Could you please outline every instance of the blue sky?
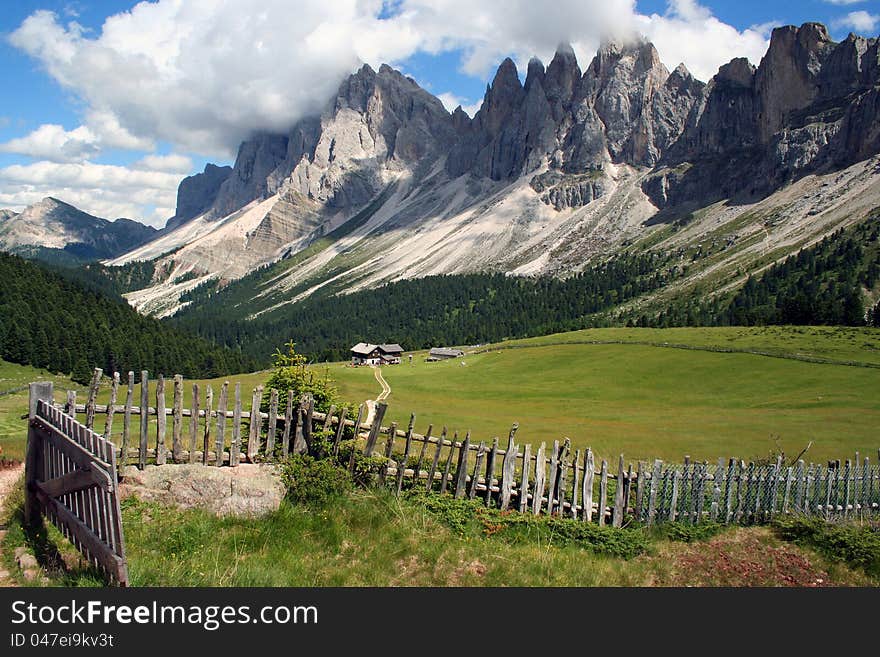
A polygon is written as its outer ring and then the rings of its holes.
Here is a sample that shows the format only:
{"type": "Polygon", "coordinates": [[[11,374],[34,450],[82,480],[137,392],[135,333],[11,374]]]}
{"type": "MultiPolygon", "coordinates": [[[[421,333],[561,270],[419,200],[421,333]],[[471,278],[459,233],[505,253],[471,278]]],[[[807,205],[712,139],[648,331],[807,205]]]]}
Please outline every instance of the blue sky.
{"type": "Polygon", "coordinates": [[[282,129],[304,114],[320,111],[341,78],[361,61],[390,63],[412,76],[451,108],[460,103],[473,114],[501,58],[510,55],[521,66],[535,53],[547,63],[560,39],[572,42],[583,68],[606,32],[639,31],[653,40],[668,68],[683,60],[703,80],[733,56],[749,56],[756,64],[763,53],[771,26],[816,20],[827,24],[835,40],[852,31],[871,37],[880,30],[880,0],[557,0],[552,6],[528,0],[445,0],[442,12],[432,0],[301,0],[293,13],[287,0],[159,0],[137,6],[130,0],[23,0],[5,3],[0,32],[0,207],[20,208],[49,194],[105,217],[128,216],[160,226],[173,212],[176,186],[182,177],[202,169],[207,161],[232,163],[236,144],[254,129],[282,129]]]}

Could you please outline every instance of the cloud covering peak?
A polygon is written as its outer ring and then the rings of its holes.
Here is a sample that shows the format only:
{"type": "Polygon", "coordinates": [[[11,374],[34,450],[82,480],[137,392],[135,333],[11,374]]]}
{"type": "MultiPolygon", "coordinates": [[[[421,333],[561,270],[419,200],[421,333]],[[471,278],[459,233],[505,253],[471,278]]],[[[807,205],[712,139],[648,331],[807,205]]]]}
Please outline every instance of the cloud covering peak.
{"type": "Polygon", "coordinates": [[[40,62],[50,76],[84,102],[90,116],[103,118],[103,123],[86,121],[89,140],[74,132],[37,135],[31,140],[41,144],[49,137],[72,152],[112,140],[111,125],[135,147],[155,141],[170,142],[176,150],[229,158],[240,141],[256,130],[284,131],[302,116],[319,112],[345,76],[365,61],[375,67],[384,62],[399,63],[415,53],[459,51],[463,72],[484,77],[508,54],[524,65],[533,54],[548,61],[560,40],[571,42],[585,66],[603,37],[641,33],[653,40],[670,69],[683,60],[698,77],[707,78],[734,55],[758,60],[766,48],[766,35],[757,30],[740,31],[720,21],[694,0],[671,0],[664,15],[639,15],[632,0],[559,0],[552,11],[530,0],[398,0],[390,3],[377,0],[300,0],[294,7],[286,0],[160,0],[138,4],[129,11],[109,17],[95,35],[49,11],[35,11],[10,37],[11,43],[40,62]]]}

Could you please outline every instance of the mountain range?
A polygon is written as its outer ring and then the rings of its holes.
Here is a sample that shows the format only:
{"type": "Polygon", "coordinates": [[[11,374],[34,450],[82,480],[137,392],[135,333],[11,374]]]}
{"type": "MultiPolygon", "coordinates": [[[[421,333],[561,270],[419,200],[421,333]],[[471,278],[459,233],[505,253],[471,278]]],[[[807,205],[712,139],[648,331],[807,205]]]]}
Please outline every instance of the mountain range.
{"type": "Polygon", "coordinates": [[[775,28],[766,55],[756,67],[745,59],[733,59],[705,84],[680,65],[670,73],[652,44],[643,40],[605,43],[584,70],[569,45],[561,45],[549,65],[532,58],[523,78],[510,58],[501,63],[473,119],[459,107],[452,112],[410,78],[384,64],[376,71],[366,65],[346,79],[318,116],[305,117],[284,134],[260,133],[242,143],[233,168],[211,165],[180,183],[176,212],[163,231],[108,261],[113,266],[149,259],[156,264],[151,285],[128,293],[129,301],[142,312],[164,316],[177,312],[205,293],[218,294],[232,281],[244,279],[253,289],[250,313],[259,314],[297,301],[317,291],[348,292],[407,278],[479,272],[565,276],[580,272],[595,261],[624,253],[652,251],[678,254],[689,275],[661,294],[675,294],[700,283],[718,291],[738,286],[749,275],[841,228],[863,221],[880,203],[880,42],[852,35],[838,44],[819,23],[775,28]]]}

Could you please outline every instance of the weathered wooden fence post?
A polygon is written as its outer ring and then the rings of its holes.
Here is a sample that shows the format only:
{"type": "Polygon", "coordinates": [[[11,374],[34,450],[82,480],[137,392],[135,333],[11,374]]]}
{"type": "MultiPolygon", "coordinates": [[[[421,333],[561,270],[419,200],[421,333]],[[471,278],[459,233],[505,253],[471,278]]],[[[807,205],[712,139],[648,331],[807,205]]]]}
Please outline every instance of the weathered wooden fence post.
{"type": "Polygon", "coordinates": [[[518,509],[519,512],[525,512],[528,506],[529,484],[529,475],[531,464],[531,444],[527,443],[524,448],[520,492],[519,490],[518,509]]]}
{"type": "Polygon", "coordinates": [[[40,506],[36,491],[36,482],[42,477],[42,440],[38,434],[33,422],[36,417],[38,401],[53,402],[53,382],[32,382],[29,387],[28,435],[27,440],[25,466],[25,499],[24,510],[25,526],[30,527],[37,527],[40,523],[40,506]]]}
{"type": "Polygon", "coordinates": [[[120,381],[120,376],[118,372],[114,372],[113,374],[109,401],[107,407],[105,426],[103,437],[107,442],[111,441],[112,435],[112,428],[120,381]]]}
{"type": "Polygon", "coordinates": [[[172,458],[174,462],[179,463],[182,461],[183,446],[182,440],[183,386],[183,379],[181,375],[177,374],[173,379],[172,427],[172,458]]]}
{"type": "Polygon", "coordinates": [[[377,403],[375,408],[373,420],[364,450],[364,455],[367,457],[371,456],[375,448],[381,427],[381,423],[387,409],[387,405],[383,403],[377,403]]]}
{"type": "Polygon", "coordinates": [[[465,489],[467,477],[468,459],[468,453],[470,445],[470,431],[468,431],[464,441],[460,447],[459,458],[455,478],[456,483],[454,491],[454,498],[459,499],[463,498],[465,494],[465,489]]]}
{"type": "Polygon", "coordinates": [[[96,406],[96,401],[101,379],[103,372],[102,368],[95,368],[92,377],[89,388],[89,392],[86,405],[86,427],[92,429],[94,425],[96,406]]]}
{"type": "Polygon", "coordinates": [[[147,370],[142,370],[141,375],[140,384],[141,388],[140,415],[140,432],[139,439],[138,468],[143,470],[146,464],[148,440],[148,425],[149,417],[148,413],[149,407],[149,390],[148,386],[149,380],[147,370]]]}
{"type": "Polygon", "coordinates": [[[583,518],[585,522],[591,522],[593,514],[593,493],[595,470],[594,456],[591,448],[587,448],[584,457],[584,477],[582,487],[583,518]]]}
{"type": "Polygon", "coordinates": [[[602,460],[601,464],[600,479],[599,504],[598,509],[598,524],[604,527],[606,520],[607,491],[608,473],[607,460],[602,460]]]}
{"type": "Polygon", "coordinates": [[[246,449],[246,460],[250,463],[254,463],[259,452],[260,444],[260,437],[262,421],[262,415],[260,408],[263,390],[263,386],[259,385],[253,390],[249,422],[248,442],[246,449]]]}
{"type": "Polygon", "coordinates": [[[623,522],[623,517],[625,513],[625,491],[624,487],[628,485],[628,480],[624,468],[624,457],[621,453],[619,457],[615,494],[614,508],[612,511],[612,527],[621,527],[623,522]]]}
{"type": "Polygon", "coordinates": [[[119,465],[121,471],[127,463],[131,432],[131,420],[135,380],[135,375],[134,371],[128,371],[127,392],[123,415],[123,431],[119,465]]]}
{"type": "Polygon", "coordinates": [[[519,425],[514,424],[510,432],[507,447],[505,454],[502,460],[502,474],[499,499],[501,511],[507,510],[509,506],[511,497],[512,489],[514,485],[514,473],[517,453],[514,438],[519,425]]]}
{"type": "Polygon", "coordinates": [[[157,433],[155,459],[156,465],[163,465],[166,463],[167,451],[165,443],[166,433],[166,424],[167,420],[166,415],[164,377],[161,373],[158,377],[156,385],[156,393],[157,433]]]}

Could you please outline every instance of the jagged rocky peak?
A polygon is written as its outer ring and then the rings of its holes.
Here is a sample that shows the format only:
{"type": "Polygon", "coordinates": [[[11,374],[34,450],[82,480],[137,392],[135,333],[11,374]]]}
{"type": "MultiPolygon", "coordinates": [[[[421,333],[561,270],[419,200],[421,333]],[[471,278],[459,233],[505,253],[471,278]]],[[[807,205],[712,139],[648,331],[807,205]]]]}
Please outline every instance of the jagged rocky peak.
{"type": "Polygon", "coordinates": [[[472,121],[471,117],[465,112],[461,105],[458,105],[452,113],[452,125],[456,133],[460,135],[469,129],[472,121]]]}
{"type": "MultiPolygon", "coordinates": [[[[654,115],[664,110],[666,104],[674,115],[672,124],[683,125],[687,114],[680,116],[681,111],[672,98],[657,105],[656,98],[670,76],[652,43],[642,39],[605,42],[582,77],[580,97],[593,106],[596,114],[605,128],[605,139],[609,156],[613,161],[639,165],[653,165],[659,158],[669,139],[666,129],[659,143],[655,137],[654,115]]],[[[681,129],[675,128],[670,132],[677,133],[681,129]]]]}
{"type": "Polygon", "coordinates": [[[570,44],[564,43],[559,45],[553,58],[546,70],[543,86],[552,109],[554,120],[560,121],[564,113],[570,109],[572,101],[581,79],[581,71],[574,51],[570,44]]]}
{"type": "Polygon", "coordinates": [[[730,82],[742,87],[752,88],[754,85],[754,80],[756,72],[756,68],[751,64],[747,58],[735,58],[728,63],[721,66],[715,77],[714,83],[730,82]]]}
{"type": "Polygon", "coordinates": [[[172,230],[189,220],[204,213],[210,209],[222,185],[232,173],[232,167],[226,166],[220,167],[208,162],[203,172],[185,178],[178,187],[176,209],[175,215],[166,222],[165,230],[172,230]]]}
{"type": "Polygon", "coordinates": [[[519,78],[517,68],[514,62],[508,57],[500,65],[491,84],[487,88],[482,106],[476,117],[480,124],[480,128],[491,136],[496,135],[504,126],[506,118],[520,106],[525,96],[525,92],[519,78]]]}
{"type": "Polygon", "coordinates": [[[127,219],[112,221],[86,213],[63,201],[53,197],[46,197],[18,213],[0,211],[0,217],[5,219],[0,237],[0,250],[20,253],[27,255],[42,249],[62,249],[75,246],[78,256],[89,260],[116,256],[153,238],[157,232],[155,228],[127,219]]]}
{"type": "Polygon", "coordinates": [[[680,63],[667,78],[666,86],[670,88],[681,88],[687,85],[692,85],[695,81],[704,86],[701,82],[696,79],[684,63],[680,63]]]}
{"type": "Polygon", "coordinates": [[[528,62],[526,81],[524,87],[525,91],[528,93],[534,85],[542,85],[545,75],[545,68],[543,63],[538,57],[532,57],[528,62]]]}
{"type": "Polygon", "coordinates": [[[799,28],[792,26],[781,27],[773,30],[768,50],[757,71],[755,81],[757,92],[760,97],[761,137],[766,142],[782,128],[786,115],[793,110],[804,108],[816,100],[820,92],[820,75],[825,61],[835,46],[824,25],[816,23],[807,23],[799,28]]]}

